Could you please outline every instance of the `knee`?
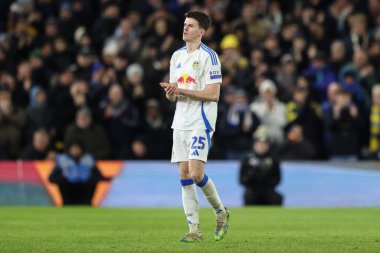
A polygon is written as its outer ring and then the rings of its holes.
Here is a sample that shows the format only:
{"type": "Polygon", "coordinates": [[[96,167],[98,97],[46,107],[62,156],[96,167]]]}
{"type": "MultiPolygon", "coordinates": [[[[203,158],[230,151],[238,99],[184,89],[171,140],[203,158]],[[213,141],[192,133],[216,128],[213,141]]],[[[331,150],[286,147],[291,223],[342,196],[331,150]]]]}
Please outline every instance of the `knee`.
{"type": "Polygon", "coordinates": [[[179,173],[180,179],[190,179],[191,177],[189,173],[187,172],[182,172],[182,171],[179,173]]]}
{"type": "Polygon", "coordinates": [[[197,183],[201,182],[203,180],[204,174],[196,173],[196,172],[194,173],[190,173],[189,175],[191,179],[193,179],[194,182],[197,183]]]}

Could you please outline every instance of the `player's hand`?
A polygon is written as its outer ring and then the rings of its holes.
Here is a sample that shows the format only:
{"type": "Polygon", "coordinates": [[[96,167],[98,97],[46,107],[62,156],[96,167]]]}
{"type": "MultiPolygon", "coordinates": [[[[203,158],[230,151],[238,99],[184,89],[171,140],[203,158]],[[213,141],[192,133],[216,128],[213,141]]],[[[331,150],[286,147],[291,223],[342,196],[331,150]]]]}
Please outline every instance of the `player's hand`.
{"type": "Polygon", "coordinates": [[[176,83],[171,84],[166,82],[161,82],[160,84],[161,86],[165,91],[168,95],[178,95],[179,93],[179,91],[176,83]]]}

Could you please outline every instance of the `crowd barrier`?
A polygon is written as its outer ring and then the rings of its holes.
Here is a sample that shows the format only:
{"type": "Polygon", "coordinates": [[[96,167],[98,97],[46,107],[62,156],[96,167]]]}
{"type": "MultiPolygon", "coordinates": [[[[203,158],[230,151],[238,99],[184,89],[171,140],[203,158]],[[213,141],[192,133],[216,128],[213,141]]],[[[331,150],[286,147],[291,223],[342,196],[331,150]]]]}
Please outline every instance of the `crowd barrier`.
{"type": "MultiPolygon", "coordinates": [[[[277,190],[284,195],[284,206],[289,207],[365,207],[380,206],[380,166],[379,162],[367,163],[296,162],[286,162],[281,164],[282,174],[282,180],[277,190]]],[[[97,164],[103,175],[114,178],[109,182],[99,182],[92,200],[93,206],[110,207],[181,207],[181,191],[177,166],[166,161],[98,161],[97,164]]],[[[62,200],[57,186],[48,182],[48,177],[54,167],[54,163],[50,161],[37,161],[31,162],[16,161],[12,162],[0,162],[0,205],[51,205],[62,206],[62,200]]],[[[240,165],[238,161],[209,161],[206,166],[206,172],[214,181],[226,206],[233,207],[242,206],[243,187],[239,184],[238,177],[240,165]]],[[[203,197],[199,197],[200,205],[204,207],[208,205],[203,197]]]]}

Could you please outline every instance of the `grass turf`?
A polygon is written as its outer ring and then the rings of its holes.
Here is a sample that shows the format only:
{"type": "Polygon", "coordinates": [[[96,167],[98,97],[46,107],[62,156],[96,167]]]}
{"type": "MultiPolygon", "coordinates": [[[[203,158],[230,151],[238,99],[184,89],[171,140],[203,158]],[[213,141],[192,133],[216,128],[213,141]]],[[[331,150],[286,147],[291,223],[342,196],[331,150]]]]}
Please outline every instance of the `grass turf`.
{"type": "Polygon", "coordinates": [[[380,252],[380,208],[346,209],[301,209],[279,208],[241,208],[231,209],[230,229],[226,237],[221,241],[217,242],[213,240],[214,219],[211,209],[201,209],[201,227],[204,239],[202,243],[196,244],[185,244],[178,241],[186,231],[187,227],[182,209],[118,209],[96,208],[67,208],[1,207],[0,212],[0,252],[187,252],[324,252],[380,252]]]}

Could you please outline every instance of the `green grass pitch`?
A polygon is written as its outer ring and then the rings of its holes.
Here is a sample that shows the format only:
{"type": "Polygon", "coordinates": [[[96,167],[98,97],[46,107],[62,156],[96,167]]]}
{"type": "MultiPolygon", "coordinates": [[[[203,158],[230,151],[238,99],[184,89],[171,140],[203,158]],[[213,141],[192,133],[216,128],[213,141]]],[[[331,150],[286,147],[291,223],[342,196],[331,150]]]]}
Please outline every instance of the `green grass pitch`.
{"type": "Polygon", "coordinates": [[[348,208],[326,209],[266,208],[261,207],[253,208],[232,208],[228,235],[220,242],[213,241],[214,217],[211,209],[201,209],[200,213],[201,227],[204,239],[202,243],[194,244],[185,244],[178,241],[187,229],[186,223],[182,209],[143,209],[83,208],[7,207],[0,207],[0,252],[134,252],[249,252],[335,252],[380,252],[380,208],[348,208]]]}

